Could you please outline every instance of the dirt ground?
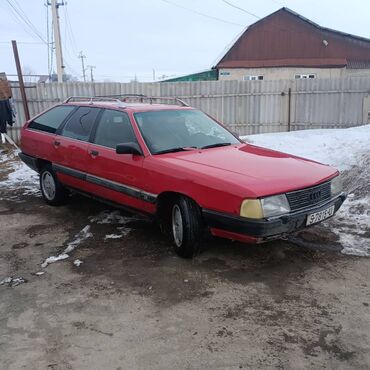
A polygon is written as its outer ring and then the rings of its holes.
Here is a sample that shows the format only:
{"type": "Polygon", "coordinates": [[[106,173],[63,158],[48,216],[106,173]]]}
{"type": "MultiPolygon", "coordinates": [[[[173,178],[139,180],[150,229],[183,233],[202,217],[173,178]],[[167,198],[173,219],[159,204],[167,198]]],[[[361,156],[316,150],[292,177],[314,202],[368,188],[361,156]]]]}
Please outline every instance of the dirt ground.
{"type": "Polygon", "coordinates": [[[0,279],[10,276],[26,279],[25,283],[15,286],[4,284],[0,287],[0,369],[7,369],[214,369],[258,369],[273,368],[296,369],[370,369],[370,259],[343,255],[334,235],[320,225],[287,241],[278,241],[258,246],[250,246],[217,239],[205,240],[200,255],[191,260],[183,260],[175,255],[169,242],[154,225],[143,220],[129,220],[124,226],[127,232],[116,239],[107,239],[107,235],[116,234],[121,224],[94,222],[91,217],[115,211],[106,206],[79,196],[73,196],[68,206],[48,207],[38,194],[24,195],[21,190],[10,190],[1,184],[5,177],[0,174],[0,279]],[[41,263],[48,257],[61,252],[87,224],[93,236],[82,241],[68,258],[41,269],[41,263]],[[78,268],[73,262],[77,259],[84,261],[78,268]],[[35,274],[44,270],[43,276],[35,274]]]}

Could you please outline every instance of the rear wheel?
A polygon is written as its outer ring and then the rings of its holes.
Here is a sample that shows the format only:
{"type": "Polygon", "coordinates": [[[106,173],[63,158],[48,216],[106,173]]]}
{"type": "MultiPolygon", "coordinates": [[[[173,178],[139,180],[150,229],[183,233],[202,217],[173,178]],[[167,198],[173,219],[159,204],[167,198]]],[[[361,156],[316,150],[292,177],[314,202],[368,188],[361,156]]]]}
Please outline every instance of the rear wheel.
{"type": "Polygon", "coordinates": [[[61,205],[66,203],[68,195],[68,192],[59,181],[55,173],[50,165],[45,165],[40,172],[40,186],[43,198],[48,204],[53,205],[61,205]]]}
{"type": "Polygon", "coordinates": [[[200,210],[197,204],[190,199],[185,197],[180,197],[174,201],[172,205],[171,218],[171,228],[175,252],[180,256],[186,258],[191,258],[197,253],[202,236],[203,228],[202,220],[200,210]]]}

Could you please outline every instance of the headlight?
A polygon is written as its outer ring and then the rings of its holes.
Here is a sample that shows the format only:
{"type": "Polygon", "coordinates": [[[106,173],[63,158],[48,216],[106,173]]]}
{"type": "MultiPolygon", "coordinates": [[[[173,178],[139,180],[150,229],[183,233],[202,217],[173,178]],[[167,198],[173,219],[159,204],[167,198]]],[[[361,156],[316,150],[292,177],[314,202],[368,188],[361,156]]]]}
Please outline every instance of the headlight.
{"type": "Polygon", "coordinates": [[[337,176],[331,180],[331,193],[332,197],[337,195],[341,193],[343,190],[343,180],[341,175],[339,175],[337,176]]]}
{"type": "Polygon", "coordinates": [[[240,215],[243,217],[257,219],[261,219],[264,217],[263,214],[261,202],[259,199],[247,199],[242,202],[240,211],[240,215]]]}
{"type": "Polygon", "coordinates": [[[280,215],[291,212],[290,211],[290,207],[287,199],[284,193],[280,195],[278,195],[265,198],[262,199],[262,205],[264,216],[264,217],[268,217],[280,215]]]}
{"type": "Polygon", "coordinates": [[[259,199],[247,199],[243,201],[241,207],[240,212],[240,216],[248,218],[261,219],[265,217],[269,217],[281,215],[290,212],[290,207],[285,194],[278,195],[259,199]]]}

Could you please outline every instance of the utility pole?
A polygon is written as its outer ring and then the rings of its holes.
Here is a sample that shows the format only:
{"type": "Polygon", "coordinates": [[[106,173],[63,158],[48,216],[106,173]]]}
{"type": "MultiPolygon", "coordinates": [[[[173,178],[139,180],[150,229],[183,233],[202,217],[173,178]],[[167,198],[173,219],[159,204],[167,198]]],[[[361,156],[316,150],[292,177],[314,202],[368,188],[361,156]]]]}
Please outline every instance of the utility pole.
{"type": "Polygon", "coordinates": [[[83,79],[85,83],[86,81],[86,70],[84,62],[84,59],[86,59],[86,56],[82,54],[84,53],[81,50],[80,53],[77,57],[81,59],[82,69],[83,79]]]}
{"type": "Polygon", "coordinates": [[[59,6],[64,5],[64,2],[60,3],[57,2],[57,0],[51,0],[51,3],[48,3],[48,5],[51,5],[52,11],[52,18],[53,24],[54,38],[56,53],[56,60],[57,72],[58,82],[63,82],[64,69],[63,60],[62,48],[60,31],[59,16],[58,10],[59,6]]]}
{"type": "Polygon", "coordinates": [[[94,82],[93,69],[97,68],[95,67],[97,66],[88,66],[86,67],[90,69],[90,76],[91,82],[94,82]]]}
{"type": "Polygon", "coordinates": [[[19,84],[22,100],[24,111],[25,116],[26,120],[29,120],[30,118],[29,110],[28,105],[23,79],[22,71],[20,62],[19,57],[19,55],[16,41],[12,39],[12,45],[14,56],[17,71],[19,84]]]}

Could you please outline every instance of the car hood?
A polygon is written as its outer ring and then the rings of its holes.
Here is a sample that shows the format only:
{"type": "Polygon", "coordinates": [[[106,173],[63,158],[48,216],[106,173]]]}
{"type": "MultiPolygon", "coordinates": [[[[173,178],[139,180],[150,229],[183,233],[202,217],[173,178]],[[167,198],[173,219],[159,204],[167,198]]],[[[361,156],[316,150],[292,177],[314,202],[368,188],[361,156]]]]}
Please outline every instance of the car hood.
{"type": "Polygon", "coordinates": [[[167,154],[162,156],[163,160],[171,163],[177,167],[187,168],[187,172],[201,173],[203,178],[208,176],[222,180],[226,185],[231,183],[247,188],[250,194],[257,197],[282,193],[316,185],[334,177],[338,171],[330,166],[284,153],[252,145],[240,145],[167,154]]]}

